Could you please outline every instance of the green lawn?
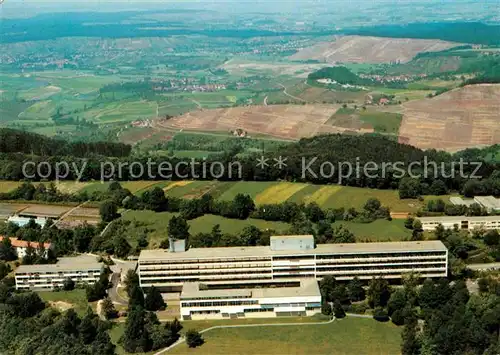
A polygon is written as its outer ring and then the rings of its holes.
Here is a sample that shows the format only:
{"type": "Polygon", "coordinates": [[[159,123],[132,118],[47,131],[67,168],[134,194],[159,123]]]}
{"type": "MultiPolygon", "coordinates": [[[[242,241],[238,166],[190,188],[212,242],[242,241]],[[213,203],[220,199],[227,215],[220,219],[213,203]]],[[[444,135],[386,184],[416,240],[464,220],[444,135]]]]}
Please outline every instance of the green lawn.
{"type": "MultiPolygon", "coordinates": [[[[75,310],[79,315],[83,315],[91,304],[87,302],[86,294],[84,289],[76,289],[72,291],[41,291],[37,292],[42,299],[47,303],[51,303],[54,307],[59,308],[57,304],[53,304],[56,302],[62,302],[67,303],[72,305],[75,310]]],[[[60,306],[63,308],[63,305],[60,306]]]]}
{"type": "Polygon", "coordinates": [[[400,241],[411,237],[411,231],[405,228],[403,219],[393,219],[392,221],[384,220],[377,220],[371,223],[358,223],[342,221],[339,221],[333,224],[334,227],[341,225],[345,226],[350,231],[355,235],[358,241],[369,240],[376,242],[391,241],[400,241]]]}
{"type": "MultiPolygon", "coordinates": [[[[219,216],[211,215],[204,215],[204,216],[188,221],[190,228],[190,233],[193,235],[202,232],[210,232],[213,226],[219,223],[222,233],[237,234],[247,226],[253,225],[263,230],[270,229],[280,232],[286,231],[290,228],[289,224],[281,222],[270,222],[262,220],[253,219],[241,220],[230,219],[219,216]]],[[[128,235],[141,235],[142,231],[147,227],[147,233],[150,243],[149,248],[158,247],[161,241],[167,238],[169,220],[176,214],[167,212],[156,213],[152,211],[129,211],[123,214],[122,219],[127,220],[141,222],[145,224],[144,226],[130,226],[128,235]]],[[[128,241],[135,245],[135,240],[128,241]]]]}
{"type": "Polygon", "coordinates": [[[246,227],[252,225],[262,230],[270,229],[279,232],[284,232],[290,228],[289,224],[282,222],[274,222],[257,219],[251,219],[244,220],[230,219],[214,215],[205,215],[196,219],[189,221],[190,229],[191,234],[196,234],[202,232],[208,232],[218,223],[223,233],[236,234],[242,231],[246,227]]]}
{"type": "Polygon", "coordinates": [[[363,354],[370,355],[400,354],[401,329],[391,323],[380,323],[368,318],[347,318],[325,325],[300,326],[235,328],[216,329],[203,334],[206,344],[194,349],[189,349],[185,343],[171,350],[169,354],[201,354],[206,355],[227,354],[250,355],[284,354],[305,355],[334,354],[359,355],[363,354]]]}

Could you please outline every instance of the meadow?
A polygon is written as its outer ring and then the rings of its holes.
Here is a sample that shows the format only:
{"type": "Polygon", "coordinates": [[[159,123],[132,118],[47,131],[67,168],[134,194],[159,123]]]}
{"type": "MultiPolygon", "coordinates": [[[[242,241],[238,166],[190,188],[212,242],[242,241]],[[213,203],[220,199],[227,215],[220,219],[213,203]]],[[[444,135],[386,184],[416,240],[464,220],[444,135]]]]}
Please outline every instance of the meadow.
{"type": "MultiPolygon", "coordinates": [[[[424,196],[424,201],[413,199],[400,200],[398,190],[383,190],[336,185],[316,185],[305,183],[297,183],[273,181],[267,182],[243,181],[231,182],[209,181],[196,181],[186,180],[184,181],[139,181],[121,182],[123,187],[138,195],[149,189],[156,187],[162,188],[168,196],[187,199],[198,198],[206,194],[212,195],[215,199],[229,201],[233,199],[238,194],[247,194],[253,199],[257,205],[281,203],[286,201],[300,203],[308,203],[315,202],[323,208],[350,208],[361,209],[369,198],[376,198],[380,200],[383,206],[389,207],[392,212],[403,212],[414,213],[424,206],[425,200],[439,198],[448,201],[450,196],[424,196]]],[[[61,182],[56,185],[63,192],[73,193],[84,191],[90,194],[95,191],[105,191],[111,183],[107,182],[61,182]]],[[[11,191],[21,184],[20,182],[0,181],[0,193],[11,191]]]]}
{"type": "Polygon", "coordinates": [[[206,343],[196,349],[189,349],[186,344],[182,344],[170,351],[171,354],[202,354],[206,355],[229,354],[254,355],[281,354],[293,354],[297,355],[320,354],[338,355],[345,354],[373,355],[386,354],[396,354],[400,353],[401,330],[392,323],[379,323],[372,319],[348,317],[329,324],[305,326],[299,326],[232,328],[215,329],[203,334],[206,343]]]}

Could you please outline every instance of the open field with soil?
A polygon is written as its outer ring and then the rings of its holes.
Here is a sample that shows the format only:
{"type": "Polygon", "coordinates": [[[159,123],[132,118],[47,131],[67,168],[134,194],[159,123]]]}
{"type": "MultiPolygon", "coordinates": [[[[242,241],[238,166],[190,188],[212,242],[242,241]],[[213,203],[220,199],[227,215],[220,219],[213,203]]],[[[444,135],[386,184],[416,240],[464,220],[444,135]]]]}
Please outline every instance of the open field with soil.
{"type": "Polygon", "coordinates": [[[404,116],[399,133],[399,142],[412,145],[424,149],[439,149],[449,151],[456,151],[471,147],[492,145],[500,142],[500,85],[481,84],[483,85],[472,85],[453,90],[433,98],[410,102],[404,104],[404,116]]]}
{"type": "Polygon", "coordinates": [[[293,60],[316,60],[329,63],[372,63],[407,62],[414,58],[418,53],[440,51],[454,47],[460,44],[438,40],[407,39],[358,36],[336,36],[329,42],[323,42],[311,47],[305,48],[290,57],[293,60]]]}
{"type": "Polygon", "coordinates": [[[361,133],[364,131],[349,128],[334,126],[327,123],[330,118],[338,109],[340,105],[310,104],[306,105],[284,105],[239,107],[197,111],[167,120],[156,121],[156,126],[171,129],[181,129],[205,131],[232,131],[238,129],[242,129],[252,134],[261,134],[284,139],[298,139],[322,134],[352,131],[361,133]]]}
{"type": "Polygon", "coordinates": [[[256,355],[287,354],[317,354],[332,355],[349,354],[369,355],[396,354],[400,353],[401,329],[391,323],[381,323],[371,319],[348,317],[325,325],[297,326],[280,326],[217,329],[203,334],[206,343],[199,348],[189,349],[186,344],[182,344],[170,351],[171,354],[202,354],[206,355],[227,354],[256,355]]]}

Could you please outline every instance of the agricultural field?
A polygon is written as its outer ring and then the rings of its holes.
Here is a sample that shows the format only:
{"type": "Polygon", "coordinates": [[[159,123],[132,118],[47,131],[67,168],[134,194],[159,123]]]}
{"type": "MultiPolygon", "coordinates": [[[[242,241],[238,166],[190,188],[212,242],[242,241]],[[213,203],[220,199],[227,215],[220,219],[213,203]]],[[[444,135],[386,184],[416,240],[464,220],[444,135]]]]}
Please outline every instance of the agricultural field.
{"type": "Polygon", "coordinates": [[[375,242],[410,240],[412,234],[410,230],[405,228],[404,223],[404,219],[394,219],[390,221],[380,219],[370,223],[358,223],[343,221],[339,221],[334,224],[334,226],[343,225],[356,236],[357,241],[369,240],[375,242]]]}
{"type": "Polygon", "coordinates": [[[347,128],[355,131],[374,132],[397,135],[403,116],[397,113],[383,112],[374,109],[348,108],[341,108],[333,115],[328,122],[333,125],[347,128]]]}
{"type": "Polygon", "coordinates": [[[440,51],[460,45],[457,43],[447,42],[439,40],[405,39],[358,36],[336,36],[329,42],[322,42],[310,47],[305,48],[290,57],[293,60],[316,60],[328,63],[374,63],[407,62],[414,58],[418,53],[440,51]]]}
{"type": "Polygon", "coordinates": [[[320,134],[337,133],[348,131],[364,132],[362,130],[350,129],[334,126],[327,123],[332,115],[338,110],[339,105],[313,104],[307,105],[283,105],[238,107],[190,112],[184,115],[168,120],[157,121],[157,126],[172,130],[172,129],[202,131],[233,131],[237,129],[242,129],[250,134],[260,134],[283,139],[295,140],[320,134]]]}
{"type": "Polygon", "coordinates": [[[400,353],[401,329],[391,323],[380,323],[372,319],[348,317],[329,324],[305,326],[261,327],[215,329],[203,334],[206,343],[196,349],[189,349],[185,343],[171,350],[171,354],[199,354],[210,355],[235,353],[243,355],[299,354],[324,354],[339,355],[358,354],[367,355],[396,354],[400,353]]]}
{"type": "Polygon", "coordinates": [[[439,149],[452,152],[471,147],[485,146],[500,143],[500,133],[498,112],[500,112],[500,85],[481,84],[483,85],[471,85],[445,93],[433,98],[410,102],[404,104],[404,118],[399,133],[399,142],[409,144],[424,149],[439,149]]]}

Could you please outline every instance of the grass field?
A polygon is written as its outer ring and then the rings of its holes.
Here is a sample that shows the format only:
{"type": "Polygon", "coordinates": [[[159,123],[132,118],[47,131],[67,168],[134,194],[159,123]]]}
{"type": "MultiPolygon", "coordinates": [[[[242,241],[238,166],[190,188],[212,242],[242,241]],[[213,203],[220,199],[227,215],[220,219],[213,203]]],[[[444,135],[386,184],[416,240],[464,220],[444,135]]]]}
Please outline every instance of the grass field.
{"type": "MultiPolygon", "coordinates": [[[[213,226],[219,223],[222,233],[237,234],[242,231],[245,227],[252,225],[264,230],[269,228],[278,232],[283,232],[290,228],[289,224],[281,222],[270,222],[262,220],[253,219],[241,220],[230,219],[219,216],[211,215],[204,215],[204,216],[188,221],[190,228],[190,234],[194,235],[201,232],[210,232],[213,226]]],[[[131,236],[139,235],[139,230],[143,230],[145,226],[148,231],[147,233],[151,248],[157,247],[162,241],[166,239],[168,231],[168,221],[176,214],[167,212],[157,213],[150,211],[128,211],[121,216],[125,220],[141,222],[146,225],[142,226],[128,228],[131,236]]],[[[135,238],[128,241],[135,245],[136,243],[135,238]]]]}
{"type": "Polygon", "coordinates": [[[204,333],[205,344],[198,348],[189,349],[184,343],[173,349],[168,353],[175,354],[201,354],[205,355],[232,354],[244,355],[291,354],[297,355],[324,354],[369,355],[400,354],[400,329],[391,323],[379,323],[372,319],[358,318],[352,318],[348,317],[326,325],[267,327],[235,328],[218,329],[204,333]]]}
{"type": "Polygon", "coordinates": [[[400,241],[404,239],[409,239],[411,236],[411,230],[405,228],[403,219],[393,219],[392,221],[384,220],[377,220],[371,223],[358,223],[342,221],[335,222],[334,226],[343,225],[356,236],[357,241],[368,240],[376,242],[391,241],[400,241]]]}
{"type": "Polygon", "coordinates": [[[0,193],[4,193],[9,192],[17,188],[20,184],[20,182],[10,181],[0,181],[0,193]]]}
{"type": "Polygon", "coordinates": [[[42,299],[44,301],[52,305],[58,309],[60,304],[60,309],[71,305],[79,315],[83,315],[91,304],[88,303],[84,289],[76,289],[72,291],[59,291],[55,292],[51,291],[43,291],[37,292],[42,299]]]}

